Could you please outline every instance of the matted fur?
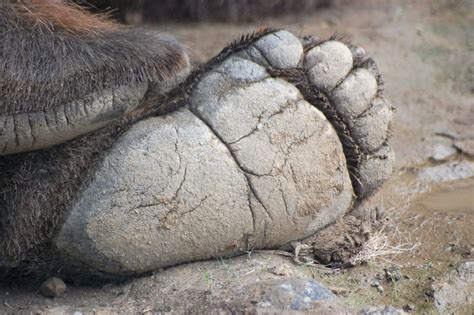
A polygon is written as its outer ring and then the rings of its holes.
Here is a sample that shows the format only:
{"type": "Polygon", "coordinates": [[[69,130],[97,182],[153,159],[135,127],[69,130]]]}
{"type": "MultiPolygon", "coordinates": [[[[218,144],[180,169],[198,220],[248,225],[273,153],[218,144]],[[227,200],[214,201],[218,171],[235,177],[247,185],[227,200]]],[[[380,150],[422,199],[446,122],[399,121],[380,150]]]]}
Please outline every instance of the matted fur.
{"type": "Polygon", "coordinates": [[[147,81],[159,83],[165,81],[187,66],[188,61],[183,48],[172,38],[146,29],[129,28],[117,25],[101,17],[96,17],[74,5],[58,0],[8,0],[0,3],[0,115],[44,110],[71,102],[92,93],[99,93],[108,88],[147,81]]]}

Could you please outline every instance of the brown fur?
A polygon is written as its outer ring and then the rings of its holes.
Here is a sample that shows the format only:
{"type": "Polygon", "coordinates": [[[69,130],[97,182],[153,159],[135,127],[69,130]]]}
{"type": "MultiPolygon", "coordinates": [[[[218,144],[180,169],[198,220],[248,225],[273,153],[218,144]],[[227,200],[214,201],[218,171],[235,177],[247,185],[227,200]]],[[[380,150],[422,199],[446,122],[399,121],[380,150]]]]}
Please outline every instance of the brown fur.
{"type": "Polygon", "coordinates": [[[115,29],[119,26],[114,22],[105,16],[93,15],[82,7],[76,4],[57,0],[25,0],[23,1],[16,1],[16,9],[24,18],[28,20],[33,24],[39,23],[54,28],[60,28],[70,32],[95,32],[115,29]]]}
{"type": "Polygon", "coordinates": [[[94,93],[100,94],[104,89],[113,89],[120,85],[134,84],[148,81],[158,87],[188,65],[188,60],[183,47],[174,38],[143,28],[130,28],[117,25],[102,16],[92,15],[75,5],[59,0],[14,0],[0,3],[0,115],[38,111],[58,107],[94,93]]]}

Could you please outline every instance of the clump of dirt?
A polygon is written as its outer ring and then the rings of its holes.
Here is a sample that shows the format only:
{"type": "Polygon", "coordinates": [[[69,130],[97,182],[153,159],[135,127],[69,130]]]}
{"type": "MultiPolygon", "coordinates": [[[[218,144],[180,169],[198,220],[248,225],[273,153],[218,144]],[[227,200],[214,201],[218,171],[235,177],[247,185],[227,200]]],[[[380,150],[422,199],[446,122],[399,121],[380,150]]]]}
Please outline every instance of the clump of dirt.
{"type": "Polygon", "coordinates": [[[354,265],[354,257],[362,250],[363,246],[370,238],[372,234],[380,224],[375,221],[371,222],[364,219],[350,215],[339,219],[332,225],[320,232],[304,240],[302,244],[310,245],[314,259],[318,262],[325,265],[333,267],[345,267],[354,265]]]}

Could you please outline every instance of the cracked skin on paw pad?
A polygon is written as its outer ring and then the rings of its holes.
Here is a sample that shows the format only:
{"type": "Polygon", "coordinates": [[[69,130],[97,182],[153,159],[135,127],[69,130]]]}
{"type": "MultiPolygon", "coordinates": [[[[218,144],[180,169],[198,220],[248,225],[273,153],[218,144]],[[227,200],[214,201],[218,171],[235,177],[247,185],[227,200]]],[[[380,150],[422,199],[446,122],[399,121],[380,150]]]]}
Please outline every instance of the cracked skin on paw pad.
{"type": "Polygon", "coordinates": [[[71,215],[54,241],[65,253],[103,272],[115,274],[140,273],[180,263],[232,254],[252,248],[272,248],[311,235],[347,212],[353,204],[354,189],[340,136],[330,121],[336,118],[342,120],[353,143],[359,150],[356,172],[365,195],[376,189],[391,171],[393,155],[386,144],[391,108],[377,92],[377,74],[361,65],[355,67],[350,48],[342,43],[332,40],[321,43],[307,51],[298,38],[286,31],[277,31],[244,44],[245,48],[231,54],[202,73],[184,108],[166,116],[149,118],[136,124],[123,135],[100,162],[71,208],[71,215]],[[324,94],[337,116],[327,118],[317,107],[321,105],[308,102],[298,88],[286,80],[269,74],[269,67],[279,69],[304,68],[308,84],[324,94]]]}
{"type": "Polygon", "coordinates": [[[218,56],[192,73],[184,84],[187,93],[180,98],[180,109],[166,115],[146,118],[132,125],[94,164],[73,201],[68,207],[68,217],[51,241],[56,261],[62,262],[62,268],[116,276],[138,274],[181,263],[235,254],[255,248],[277,248],[290,242],[312,235],[348,212],[356,201],[372,194],[392,172],[394,155],[387,143],[392,107],[383,97],[380,76],[374,62],[359,55],[361,50],[333,39],[320,42],[304,42],[287,31],[266,30],[243,38],[222,51],[218,56]]]}

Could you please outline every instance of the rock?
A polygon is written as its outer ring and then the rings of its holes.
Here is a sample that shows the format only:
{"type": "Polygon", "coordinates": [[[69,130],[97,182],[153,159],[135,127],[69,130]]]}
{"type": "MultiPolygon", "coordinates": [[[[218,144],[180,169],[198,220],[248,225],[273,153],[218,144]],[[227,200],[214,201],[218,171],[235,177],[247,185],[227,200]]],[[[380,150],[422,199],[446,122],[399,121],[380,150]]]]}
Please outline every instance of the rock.
{"type": "Polygon", "coordinates": [[[391,306],[374,306],[376,307],[372,307],[362,310],[359,315],[402,315],[407,313],[401,309],[397,309],[391,306]]]}
{"type": "Polygon", "coordinates": [[[303,314],[354,314],[345,307],[342,300],[334,295],[326,286],[312,279],[310,275],[304,275],[308,269],[291,263],[289,258],[267,251],[260,251],[230,259],[211,260],[179,265],[153,274],[102,287],[82,287],[72,290],[63,298],[52,301],[32,296],[25,290],[20,290],[12,295],[0,297],[15,309],[5,308],[0,302],[0,313],[34,313],[37,309],[42,314],[72,314],[76,311],[86,314],[141,314],[145,312],[156,314],[166,313],[181,314],[303,314]],[[268,268],[285,265],[299,277],[292,276],[287,278],[268,272],[268,268]],[[125,294],[116,295],[117,288],[124,290],[125,294]]]}
{"type": "Polygon", "coordinates": [[[279,265],[269,269],[269,271],[276,275],[289,277],[290,276],[294,275],[294,273],[295,273],[293,268],[287,264],[281,264],[279,265]]]}
{"type": "Polygon", "coordinates": [[[333,300],[338,298],[327,288],[315,281],[304,279],[299,280],[291,279],[292,280],[274,281],[275,282],[265,284],[265,290],[262,294],[258,303],[258,307],[265,308],[274,308],[284,310],[295,310],[299,311],[312,309],[316,305],[322,301],[333,300]]]}
{"type": "Polygon", "coordinates": [[[349,314],[340,299],[336,296],[324,285],[300,273],[301,267],[291,263],[287,258],[264,251],[225,260],[217,260],[185,264],[172,268],[168,268],[158,273],[152,278],[143,277],[134,282],[134,289],[128,294],[122,297],[116,297],[114,301],[127,301],[127,297],[137,297],[141,300],[146,299],[154,310],[161,309],[169,309],[175,313],[198,314],[226,314],[231,313],[260,314],[276,314],[298,312],[303,312],[319,314],[349,314]],[[281,267],[295,275],[284,278],[267,270],[281,267]]]}
{"type": "Polygon", "coordinates": [[[418,177],[422,182],[427,183],[439,183],[457,180],[463,179],[474,176],[474,163],[466,160],[456,161],[450,162],[443,164],[424,168],[419,172],[418,177]]]}
{"type": "Polygon", "coordinates": [[[384,269],[385,277],[387,281],[392,282],[397,282],[401,280],[402,276],[401,271],[399,267],[395,265],[393,265],[389,267],[384,269]]]}
{"type": "Polygon", "coordinates": [[[349,294],[350,290],[349,288],[341,287],[330,287],[330,289],[335,295],[342,296],[347,296],[349,294]]]}
{"type": "Polygon", "coordinates": [[[460,314],[468,313],[474,309],[474,261],[467,261],[460,264],[455,270],[444,276],[441,280],[437,281],[433,284],[431,293],[434,301],[435,306],[441,314],[449,313],[460,314]]]}
{"type": "Polygon", "coordinates": [[[463,262],[459,267],[458,265],[457,271],[459,275],[460,279],[468,283],[474,283],[474,261],[465,261],[467,262],[463,262]]]}
{"type": "Polygon", "coordinates": [[[471,157],[474,157],[474,139],[466,139],[462,140],[458,140],[454,142],[455,147],[463,153],[471,157]]]}
{"type": "Polygon", "coordinates": [[[52,297],[50,298],[58,297],[62,296],[66,291],[66,285],[62,279],[56,277],[52,277],[43,282],[39,289],[41,294],[46,297],[52,297]]]}
{"type": "Polygon", "coordinates": [[[411,304],[407,304],[403,306],[403,310],[406,312],[413,312],[411,311],[415,310],[415,306],[411,304]]]}
{"type": "Polygon", "coordinates": [[[434,145],[433,152],[431,158],[435,161],[445,161],[457,153],[457,150],[451,145],[441,143],[434,145]]]}
{"type": "Polygon", "coordinates": [[[371,284],[371,287],[375,288],[381,293],[385,292],[383,287],[378,280],[373,280],[371,284]]]}

